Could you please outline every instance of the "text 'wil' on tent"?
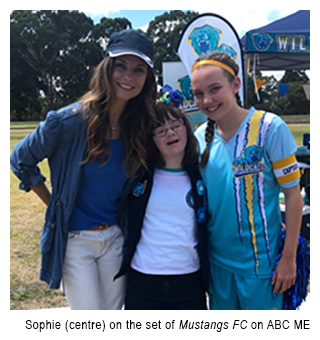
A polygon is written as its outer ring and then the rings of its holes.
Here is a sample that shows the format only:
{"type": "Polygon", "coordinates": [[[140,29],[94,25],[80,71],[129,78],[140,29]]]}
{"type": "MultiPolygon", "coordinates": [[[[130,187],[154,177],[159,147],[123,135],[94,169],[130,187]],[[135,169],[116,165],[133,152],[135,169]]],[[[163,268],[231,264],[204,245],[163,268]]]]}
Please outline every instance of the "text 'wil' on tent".
{"type": "Polygon", "coordinates": [[[249,72],[254,69],[257,70],[306,70],[310,69],[310,10],[301,10],[286,17],[259,28],[249,31],[241,40],[242,45],[244,50],[247,70],[249,72]]]}

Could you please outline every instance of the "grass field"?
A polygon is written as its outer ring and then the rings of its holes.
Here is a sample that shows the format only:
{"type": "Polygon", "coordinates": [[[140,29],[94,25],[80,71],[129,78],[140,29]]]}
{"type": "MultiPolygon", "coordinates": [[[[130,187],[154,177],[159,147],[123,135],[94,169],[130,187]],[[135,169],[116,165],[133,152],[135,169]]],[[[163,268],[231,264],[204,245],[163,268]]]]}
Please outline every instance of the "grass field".
{"type": "MultiPolygon", "coordinates": [[[[39,245],[42,228],[44,220],[45,207],[41,201],[32,193],[26,193],[18,189],[19,183],[18,179],[10,171],[10,270],[10,308],[14,310],[62,307],[67,305],[66,301],[60,290],[51,290],[43,283],[39,281],[40,255],[40,249],[39,245]]],[[[301,144],[303,133],[310,133],[310,124],[305,115],[301,120],[301,116],[296,116],[287,122],[299,146],[301,144]]],[[[37,123],[12,123],[10,130],[10,150],[22,138],[34,129],[37,123]]],[[[46,159],[40,165],[41,170],[47,179],[47,183],[50,187],[50,177],[46,159]]]]}
{"type": "MultiPolygon", "coordinates": [[[[10,309],[29,309],[52,308],[56,307],[67,306],[67,303],[60,290],[49,290],[46,285],[39,280],[40,256],[40,248],[39,244],[44,220],[45,206],[33,193],[26,193],[18,189],[19,181],[11,171],[10,174],[10,276],[10,309]]],[[[10,150],[22,138],[33,130],[37,123],[11,124],[10,135],[10,150]]],[[[50,177],[46,159],[39,165],[50,187],[50,177]]]]}

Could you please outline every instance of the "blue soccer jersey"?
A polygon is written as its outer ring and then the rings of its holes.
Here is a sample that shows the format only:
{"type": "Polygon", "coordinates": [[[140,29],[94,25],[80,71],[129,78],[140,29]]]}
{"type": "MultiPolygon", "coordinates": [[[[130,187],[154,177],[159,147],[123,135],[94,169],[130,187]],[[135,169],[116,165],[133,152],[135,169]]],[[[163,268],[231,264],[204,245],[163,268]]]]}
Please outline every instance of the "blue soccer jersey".
{"type": "MultiPolygon", "coordinates": [[[[208,201],[211,220],[208,227],[209,231],[209,255],[210,261],[221,267],[243,276],[268,278],[273,270],[281,236],[281,216],[279,204],[279,195],[281,186],[288,188],[299,184],[300,173],[295,157],[296,145],[293,137],[287,126],[280,117],[268,112],[257,111],[252,107],[246,118],[242,123],[237,132],[229,141],[225,141],[216,129],[214,139],[210,144],[210,157],[207,165],[202,171],[202,175],[208,190],[208,201]]],[[[206,144],[204,139],[205,129],[207,124],[203,124],[196,132],[202,154],[206,144]]]]}

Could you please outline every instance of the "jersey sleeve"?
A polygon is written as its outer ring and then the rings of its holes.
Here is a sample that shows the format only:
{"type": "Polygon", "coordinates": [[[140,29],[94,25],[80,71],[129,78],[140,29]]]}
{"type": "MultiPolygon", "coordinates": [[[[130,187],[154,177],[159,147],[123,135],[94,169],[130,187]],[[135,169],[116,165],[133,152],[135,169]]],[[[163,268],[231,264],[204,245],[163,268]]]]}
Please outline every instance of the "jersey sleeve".
{"type": "Polygon", "coordinates": [[[279,117],[275,116],[269,129],[267,136],[267,151],[270,158],[275,176],[281,187],[288,188],[293,187],[299,183],[300,179],[300,172],[297,160],[295,154],[297,147],[292,134],[285,122],[279,117]]]}

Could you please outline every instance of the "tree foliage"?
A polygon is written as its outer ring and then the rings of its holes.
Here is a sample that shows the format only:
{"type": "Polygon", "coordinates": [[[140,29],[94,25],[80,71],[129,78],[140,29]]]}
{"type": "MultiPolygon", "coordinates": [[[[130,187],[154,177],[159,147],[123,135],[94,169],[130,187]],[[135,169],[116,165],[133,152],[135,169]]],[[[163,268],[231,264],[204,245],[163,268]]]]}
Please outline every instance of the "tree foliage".
{"type": "Polygon", "coordinates": [[[95,30],[100,32],[99,38],[107,39],[109,32],[105,31],[100,25],[94,26],[93,21],[84,14],[77,11],[54,11],[50,10],[36,11],[19,10],[12,12],[10,20],[11,84],[11,120],[30,120],[42,118],[49,109],[54,109],[71,102],[77,99],[86,91],[93,69],[103,57],[103,50],[100,44],[100,40],[94,36],[95,30]]]}
{"type": "Polygon", "coordinates": [[[150,23],[146,34],[154,41],[155,55],[155,73],[158,79],[159,84],[162,85],[162,62],[171,61],[180,61],[176,50],[178,46],[179,40],[187,24],[198,15],[198,13],[189,11],[185,12],[178,10],[167,12],[157,17],[152,21],[150,23]]]}
{"type": "Polygon", "coordinates": [[[297,71],[293,70],[291,71],[286,71],[283,77],[280,81],[280,83],[289,84],[290,86],[285,96],[279,100],[278,104],[281,111],[287,114],[306,113],[310,113],[310,101],[306,97],[304,90],[302,86],[304,84],[309,84],[309,79],[305,71],[297,71]]]}
{"type": "MultiPolygon", "coordinates": [[[[76,100],[87,90],[93,69],[103,58],[106,45],[112,33],[118,31],[131,28],[133,24],[126,18],[102,18],[99,23],[94,24],[91,18],[78,11],[56,10],[42,10],[38,11],[22,10],[16,10],[11,13],[10,22],[10,83],[11,97],[10,110],[11,120],[38,120],[43,118],[49,109],[54,109],[70,103],[76,100]]],[[[176,51],[180,37],[188,22],[196,17],[199,13],[188,11],[174,10],[158,16],[149,23],[147,34],[154,42],[155,52],[155,71],[159,84],[162,85],[162,62],[180,60],[176,51]]],[[[271,77],[267,77],[265,85],[260,92],[261,100],[258,104],[253,91],[252,80],[248,82],[248,102],[276,112],[296,113],[303,112],[308,106],[302,88],[296,89],[292,88],[284,98],[279,98],[277,87],[277,81],[271,77]]],[[[287,72],[281,82],[293,83],[297,84],[308,81],[306,74],[302,72],[287,72]]]]}
{"type": "Polygon", "coordinates": [[[307,98],[302,85],[311,83],[305,71],[289,70],[291,71],[286,71],[282,78],[278,81],[274,76],[263,76],[261,72],[256,72],[256,78],[266,81],[259,93],[260,100],[258,101],[257,97],[254,91],[253,80],[252,76],[249,76],[247,82],[247,89],[246,93],[247,99],[247,106],[255,106],[256,108],[274,112],[281,115],[300,114],[310,114],[310,102],[307,98]],[[286,94],[282,98],[280,95],[279,88],[279,84],[288,84],[289,88],[286,94]]]}

